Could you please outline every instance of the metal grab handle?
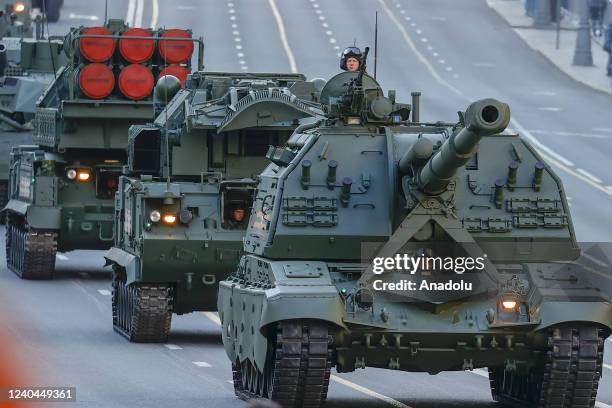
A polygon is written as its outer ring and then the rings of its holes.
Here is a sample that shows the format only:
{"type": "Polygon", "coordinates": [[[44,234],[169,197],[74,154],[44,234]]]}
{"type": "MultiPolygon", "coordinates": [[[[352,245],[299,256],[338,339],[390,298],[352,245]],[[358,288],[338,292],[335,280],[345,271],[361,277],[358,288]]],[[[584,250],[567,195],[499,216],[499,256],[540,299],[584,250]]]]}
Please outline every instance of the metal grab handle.
{"type": "Polygon", "coordinates": [[[101,222],[98,223],[99,227],[99,231],[98,238],[102,241],[114,241],[115,237],[115,235],[114,226],[112,229],[112,234],[110,238],[103,237],[102,228],[103,223],[101,222]]]}

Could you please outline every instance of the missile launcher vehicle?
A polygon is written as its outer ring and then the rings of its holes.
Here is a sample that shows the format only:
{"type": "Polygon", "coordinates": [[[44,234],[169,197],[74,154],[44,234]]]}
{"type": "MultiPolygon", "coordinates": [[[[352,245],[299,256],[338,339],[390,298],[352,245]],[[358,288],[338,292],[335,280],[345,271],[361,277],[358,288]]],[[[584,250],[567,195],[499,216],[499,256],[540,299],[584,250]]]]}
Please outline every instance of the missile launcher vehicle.
{"type": "Polygon", "coordinates": [[[154,124],[133,126],[130,131],[128,166],[120,179],[115,208],[115,243],[105,257],[113,267],[113,324],[115,330],[133,342],[164,342],[168,338],[173,313],[182,314],[198,311],[216,311],[218,282],[232,272],[239,261],[256,183],[255,178],[269,161],[265,156],[270,145],[283,145],[296,127],[320,114],[318,99],[321,83],[317,81],[307,81],[301,74],[195,72],[190,76],[186,88],[180,91],[175,77],[164,77],[156,87],[155,94],[159,113],[154,124]]]}
{"type": "Polygon", "coordinates": [[[154,117],[152,94],[156,76],[168,69],[190,70],[194,42],[200,44],[198,63],[202,69],[202,40],[192,39],[188,30],[152,30],[128,27],[120,20],[109,20],[105,27],[80,27],[71,30],[64,40],[63,50],[68,58],[66,66],[58,70],[55,78],[38,101],[35,114],[34,144],[13,147],[10,155],[9,200],[4,210],[7,215],[6,255],[8,267],[23,279],[49,279],[53,276],[57,251],[63,252],[79,249],[109,249],[114,241],[114,197],[123,165],[127,164],[128,128],[134,124],[151,122],[154,117]]]}
{"type": "Polygon", "coordinates": [[[320,407],[326,399],[331,369],[344,373],[367,367],[430,373],[488,368],[493,399],[523,407],[593,407],[602,370],[604,340],[612,329],[612,306],[575,261],[580,255],[562,182],[526,140],[505,130],[511,116],[507,104],[488,98],[471,103],[455,124],[420,122],[416,93],[411,107],[398,105],[391,90],[386,97],[374,79],[363,73],[340,73],[328,81],[320,96],[328,116],[320,126],[295,132],[282,150],[284,160],[272,160],[259,179],[244,243],[245,253],[234,273],[220,283],[218,305],[224,347],[232,364],[235,393],[243,399],[268,398],[286,407],[320,407]]]}

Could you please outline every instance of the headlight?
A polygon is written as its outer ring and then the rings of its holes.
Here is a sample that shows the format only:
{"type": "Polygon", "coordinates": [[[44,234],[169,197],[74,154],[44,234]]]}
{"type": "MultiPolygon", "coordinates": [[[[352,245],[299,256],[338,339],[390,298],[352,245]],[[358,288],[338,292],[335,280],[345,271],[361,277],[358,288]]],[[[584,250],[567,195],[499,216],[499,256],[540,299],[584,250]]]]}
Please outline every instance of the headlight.
{"type": "Polygon", "coordinates": [[[158,210],[154,210],[150,212],[149,218],[152,222],[156,223],[160,221],[161,219],[161,214],[158,210]]]}
{"type": "Polygon", "coordinates": [[[170,225],[172,225],[176,223],[177,219],[177,215],[174,213],[164,213],[162,220],[163,220],[163,223],[170,225]]]}
{"type": "Polygon", "coordinates": [[[20,13],[24,11],[25,9],[25,4],[21,3],[15,3],[14,7],[14,11],[18,13],[20,13]]]}
{"type": "Polygon", "coordinates": [[[68,169],[66,173],[66,177],[71,180],[74,180],[76,178],[77,174],[76,170],[74,169],[68,169]]]}

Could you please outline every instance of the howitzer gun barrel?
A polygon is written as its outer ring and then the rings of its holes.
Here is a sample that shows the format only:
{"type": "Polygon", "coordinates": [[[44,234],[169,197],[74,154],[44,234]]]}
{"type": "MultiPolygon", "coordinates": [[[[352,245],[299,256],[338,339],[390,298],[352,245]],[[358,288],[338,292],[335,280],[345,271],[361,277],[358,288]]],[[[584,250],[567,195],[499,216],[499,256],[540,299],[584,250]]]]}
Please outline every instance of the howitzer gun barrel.
{"type": "Polygon", "coordinates": [[[439,150],[420,170],[417,175],[417,181],[420,189],[429,194],[439,193],[445,189],[458,169],[466,163],[474,152],[480,140],[484,136],[492,135],[504,131],[510,120],[510,110],[508,105],[494,99],[482,99],[471,104],[464,114],[465,127],[451,136],[442,146],[439,150]]]}

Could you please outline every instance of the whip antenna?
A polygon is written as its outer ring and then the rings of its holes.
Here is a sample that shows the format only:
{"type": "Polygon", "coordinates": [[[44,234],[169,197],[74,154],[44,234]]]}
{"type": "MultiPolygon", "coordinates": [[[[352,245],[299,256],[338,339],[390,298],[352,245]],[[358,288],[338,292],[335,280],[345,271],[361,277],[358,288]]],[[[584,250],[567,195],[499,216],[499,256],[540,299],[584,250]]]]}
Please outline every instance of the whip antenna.
{"type": "Polygon", "coordinates": [[[377,55],[378,45],[377,47],[378,41],[378,11],[376,11],[375,18],[375,29],[374,50],[374,79],[376,79],[377,73],[377,55]]]}

